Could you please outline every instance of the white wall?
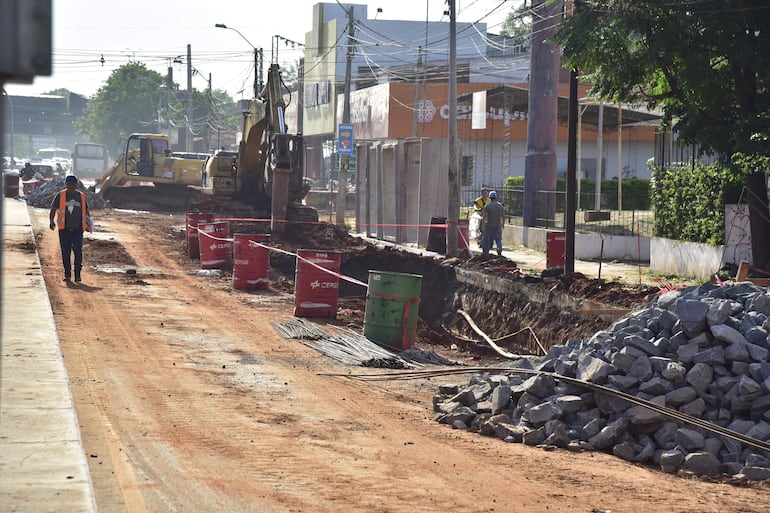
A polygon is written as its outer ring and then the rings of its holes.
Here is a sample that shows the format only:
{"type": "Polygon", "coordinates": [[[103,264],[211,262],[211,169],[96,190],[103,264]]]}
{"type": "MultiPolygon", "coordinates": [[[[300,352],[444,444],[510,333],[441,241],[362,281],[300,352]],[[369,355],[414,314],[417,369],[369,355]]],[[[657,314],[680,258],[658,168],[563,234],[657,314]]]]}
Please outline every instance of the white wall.
{"type": "MultiPolygon", "coordinates": [[[[420,139],[420,145],[421,149],[419,161],[420,177],[419,214],[417,222],[423,225],[430,224],[431,218],[439,216],[444,217],[448,216],[448,207],[449,185],[448,180],[449,158],[449,149],[447,139],[420,139]]],[[[424,245],[427,241],[428,227],[422,226],[419,231],[419,243],[424,245]]]]}
{"type": "Polygon", "coordinates": [[[650,272],[668,275],[676,275],[686,277],[694,277],[707,280],[721,269],[724,246],[711,246],[704,244],[676,241],[656,237],[651,239],[650,250],[651,250],[650,267],[650,272]]]}
{"type": "Polygon", "coordinates": [[[753,258],[751,244],[751,234],[749,212],[748,205],[744,204],[737,205],[725,205],[725,241],[726,241],[724,258],[725,262],[737,265],[743,260],[748,261],[750,265],[753,264],[753,258]]]}
{"type": "MultiPolygon", "coordinates": [[[[575,233],[575,258],[582,260],[616,260],[640,262],[650,261],[650,238],[646,237],[622,236],[575,233]]],[[[547,250],[546,234],[548,230],[541,228],[537,228],[506,225],[504,228],[503,241],[504,246],[508,247],[523,246],[543,252],[547,250]]]]}
{"type": "Polygon", "coordinates": [[[356,210],[361,219],[359,226],[361,231],[366,233],[366,224],[370,224],[368,233],[374,237],[401,243],[426,243],[428,228],[408,225],[429,225],[432,217],[441,216],[446,218],[448,210],[448,150],[445,139],[411,139],[407,140],[390,140],[383,143],[359,144],[356,148],[359,167],[356,202],[356,210]],[[369,169],[367,174],[367,152],[369,169]]]}

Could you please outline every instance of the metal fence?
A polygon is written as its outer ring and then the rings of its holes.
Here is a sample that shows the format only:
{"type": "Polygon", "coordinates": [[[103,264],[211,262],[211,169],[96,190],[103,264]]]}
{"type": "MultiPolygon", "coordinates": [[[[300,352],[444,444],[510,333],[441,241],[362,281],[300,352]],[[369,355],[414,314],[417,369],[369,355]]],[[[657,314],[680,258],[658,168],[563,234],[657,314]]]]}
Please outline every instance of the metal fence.
{"type": "MultiPolygon", "coordinates": [[[[588,233],[600,233],[610,235],[637,235],[650,237],[654,235],[654,217],[652,211],[632,210],[606,210],[603,198],[600,198],[601,214],[595,214],[595,193],[580,193],[575,220],[575,228],[577,232],[588,233]]],[[[489,187],[497,192],[499,201],[505,206],[507,224],[523,226],[524,191],[522,188],[499,187],[489,187]]],[[[555,205],[555,211],[550,219],[538,219],[539,226],[560,230],[565,229],[565,215],[566,193],[562,191],[539,191],[541,203],[550,203],[555,205]]],[[[461,193],[462,207],[461,218],[469,218],[473,212],[473,201],[481,195],[480,190],[466,190],[461,193]]]]}

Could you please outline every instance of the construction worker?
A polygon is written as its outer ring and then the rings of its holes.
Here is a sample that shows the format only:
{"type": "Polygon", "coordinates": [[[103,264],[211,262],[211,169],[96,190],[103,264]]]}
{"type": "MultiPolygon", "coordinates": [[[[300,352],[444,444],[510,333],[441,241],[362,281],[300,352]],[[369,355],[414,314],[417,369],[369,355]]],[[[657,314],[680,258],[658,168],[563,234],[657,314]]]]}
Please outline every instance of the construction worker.
{"type": "Polygon", "coordinates": [[[51,231],[58,228],[64,275],[64,280],[68,282],[71,278],[71,264],[70,255],[74,252],[74,270],[76,283],[81,281],[83,235],[85,231],[90,231],[90,218],[85,194],[81,191],[76,190],[79,180],[73,175],[68,175],[65,180],[66,189],[59,192],[52,200],[49,217],[51,231]]]}
{"type": "Polygon", "coordinates": [[[22,180],[28,181],[33,179],[36,171],[32,166],[30,162],[26,162],[24,167],[21,169],[20,173],[22,180]]]}
{"type": "Polygon", "coordinates": [[[488,255],[494,241],[497,246],[497,256],[502,255],[502,235],[505,219],[504,208],[502,204],[497,201],[497,195],[496,191],[490,191],[489,196],[490,202],[482,208],[482,254],[488,255]]]}
{"type": "Polygon", "coordinates": [[[474,208],[477,214],[481,215],[483,207],[487,205],[490,201],[489,194],[490,190],[487,188],[481,188],[481,196],[474,200],[474,208]]]}
{"type": "Polygon", "coordinates": [[[481,196],[476,198],[473,203],[474,205],[474,215],[477,222],[474,226],[478,226],[478,230],[476,236],[476,240],[479,245],[483,244],[482,243],[482,238],[483,232],[481,228],[481,221],[482,211],[484,207],[490,202],[489,193],[490,192],[488,188],[481,188],[481,196]]]}

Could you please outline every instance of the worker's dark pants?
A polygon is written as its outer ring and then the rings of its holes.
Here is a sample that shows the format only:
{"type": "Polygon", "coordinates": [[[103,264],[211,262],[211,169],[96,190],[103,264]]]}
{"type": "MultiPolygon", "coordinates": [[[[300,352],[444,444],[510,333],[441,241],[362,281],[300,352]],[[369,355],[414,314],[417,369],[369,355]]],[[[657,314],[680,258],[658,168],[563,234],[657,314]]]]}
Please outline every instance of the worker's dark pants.
{"type": "Polygon", "coordinates": [[[502,245],[502,234],[503,230],[502,226],[495,228],[487,228],[484,232],[482,240],[482,253],[485,255],[489,254],[489,252],[492,247],[493,243],[496,243],[498,255],[501,254],[503,246],[502,245]]]}
{"type": "Polygon", "coordinates": [[[82,256],[83,234],[82,229],[63,229],[59,231],[60,245],[65,276],[70,278],[72,266],[71,265],[70,254],[74,252],[74,267],[76,274],[80,273],[82,266],[82,256]]]}

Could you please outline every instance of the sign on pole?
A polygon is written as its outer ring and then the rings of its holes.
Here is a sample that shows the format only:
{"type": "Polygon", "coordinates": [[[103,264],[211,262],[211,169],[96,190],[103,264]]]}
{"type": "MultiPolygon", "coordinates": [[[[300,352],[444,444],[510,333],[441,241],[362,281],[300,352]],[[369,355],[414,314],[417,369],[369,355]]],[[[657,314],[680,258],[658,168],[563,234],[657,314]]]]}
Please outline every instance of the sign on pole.
{"type": "Polygon", "coordinates": [[[352,155],[353,151],[353,124],[341,123],[338,126],[338,153],[341,155],[352,155]]]}

